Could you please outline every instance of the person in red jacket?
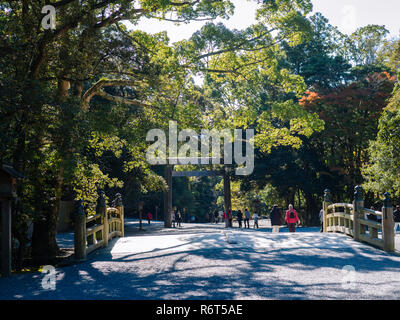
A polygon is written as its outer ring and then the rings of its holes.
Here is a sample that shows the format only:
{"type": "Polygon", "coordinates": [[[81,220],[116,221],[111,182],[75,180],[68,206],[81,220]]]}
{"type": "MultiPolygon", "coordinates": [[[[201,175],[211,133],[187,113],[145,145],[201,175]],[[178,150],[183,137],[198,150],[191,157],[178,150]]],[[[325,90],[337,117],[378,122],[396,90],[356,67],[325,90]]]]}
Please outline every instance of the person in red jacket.
{"type": "Polygon", "coordinates": [[[298,215],[296,211],[295,209],[294,211],[293,205],[290,204],[289,206],[289,210],[286,211],[286,221],[288,225],[289,229],[289,232],[295,232],[296,223],[300,222],[299,221],[298,215]]]}
{"type": "Polygon", "coordinates": [[[150,224],[152,219],[152,214],[149,212],[147,215],[148,224],[150,224]]]}

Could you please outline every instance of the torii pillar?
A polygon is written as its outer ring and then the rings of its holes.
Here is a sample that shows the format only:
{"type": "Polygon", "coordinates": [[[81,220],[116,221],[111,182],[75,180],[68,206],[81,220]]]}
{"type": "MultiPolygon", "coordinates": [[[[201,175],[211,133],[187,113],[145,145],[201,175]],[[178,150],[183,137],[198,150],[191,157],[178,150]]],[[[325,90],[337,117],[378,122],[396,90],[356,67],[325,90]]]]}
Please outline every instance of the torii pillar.
{"type": "Polygon", "coordinates": [[[229,172],[226,170],[224,170],[223,178],[224,192],[224,202],[225,210],[231,210],[231,192],[230,179],[229,172]]]}
{"type": "Polygon", "coordinates": [[[167,164],[165,168],[165,179],[167,183],[167,188],[168,188],[164,193],[164,227],[169,229],[172,225],[171,217],[172,205],[172,166],[167,164]]]}

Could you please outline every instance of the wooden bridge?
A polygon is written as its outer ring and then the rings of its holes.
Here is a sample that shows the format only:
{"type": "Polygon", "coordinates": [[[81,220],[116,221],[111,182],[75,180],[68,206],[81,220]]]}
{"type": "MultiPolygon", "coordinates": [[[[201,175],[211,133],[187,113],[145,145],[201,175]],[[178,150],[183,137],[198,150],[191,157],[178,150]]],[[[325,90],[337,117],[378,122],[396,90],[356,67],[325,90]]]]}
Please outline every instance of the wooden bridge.
{"type": "Polygon", "coordinates": [[[355,198],[352,204],[344,203],[331,203],[329,190],[325,190],[323,206],[324,213],[323,220],[323,232],[338,232],[346,234],[354,238],[354,240],[367,243],[382,249],[388,252],[393,252],[395,249],[395,238],[393,214],[393,209],[389,193],[385,193],[385,199],[383,203],[382,211],[375,211],[370,209],[364,208],[364,201],[362,195],[362,188],[358,185],[355,189],[355,198]],[[367,219],[367,215],[375,217],[375,219],[367,219]]]}
{"type": "Polygon", "coordinates": [[[99,248],[108,246],[108,241],[117,236],[124,237],[124,208],[120,197],[115,200],[115,207],[107,207],[105,203],[104,193],[102,193],[99,200],[98,213],[87,218],[80,203],[75,221],[74,243],[75,257],[76,260],[85,260],[87,255],[88,254],[99,248]]]}

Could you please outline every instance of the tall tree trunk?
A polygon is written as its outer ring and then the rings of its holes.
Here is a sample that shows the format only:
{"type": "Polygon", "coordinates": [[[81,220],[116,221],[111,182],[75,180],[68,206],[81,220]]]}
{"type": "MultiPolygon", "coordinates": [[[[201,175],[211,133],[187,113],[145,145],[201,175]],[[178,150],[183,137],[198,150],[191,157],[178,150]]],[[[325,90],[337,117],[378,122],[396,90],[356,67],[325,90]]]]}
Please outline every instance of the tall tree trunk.
{"type": "MultiPolygon", "coordinates": [[[[61,158],[57,173],[55,191],[53,204],[50,210],[44,213],[44,219],[35,222],[34,226],[34,230],[32,238],[32,252],[34,260],[37,264],[46,263],[50,263],[55,260],[56,257],[59,252],[59,248],[57,242],[57,225],[59,209],[61,201],[64,178],[65,155],[63,160],[61,158]]],[[[58,91],[57,93],[59,102],[65,101],[68,96],[68,94],[70,87],[70,82],[62,79],[58,81],[58,91]]]]}
{"type": "Polygon", "coordinates": [[[58,213],[60,205],[62,192],[62,188],[64,177],[64,167],[61,163],[58,173],[56,185],[56,194],[52,209],[44,215],[44,219],[39,220],[34,222],[34,228],[32,238],[32,251],[33,259],[36,264],[53,263],[55,260],[59,250],[56,237],[57,235],[57,227],[58,213]]]}
{"type": "Polygon", "coordinates": [[[319,214],[322,204],[318,205],[317,201],[312,193],[305,193],[306,207],[306,224],[309,226],[318,225],[319,214]]]}

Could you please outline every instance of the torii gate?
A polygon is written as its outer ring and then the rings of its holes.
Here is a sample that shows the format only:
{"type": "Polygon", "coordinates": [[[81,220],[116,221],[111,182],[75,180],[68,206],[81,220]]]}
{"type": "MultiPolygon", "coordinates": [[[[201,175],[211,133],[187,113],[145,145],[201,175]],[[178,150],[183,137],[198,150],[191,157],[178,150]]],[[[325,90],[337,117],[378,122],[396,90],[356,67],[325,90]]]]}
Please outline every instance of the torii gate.
{"type": "MultiPolygon", "coordinates": [[[[165,177],[168,187],[168,188],[164,193],[164,227],[169,228],[172,226],[171,216],[172,208],[172,177],[188,177],[219,176],[223,176],[224,192],[224,204],[225,210],[227,209],[231,210],[231,190],[230,183],[229,168],[225,165],[223,170],[193,171],[175,171],[174,168],[175,165],[187,165],[187,158],[178,158],[173,158],[177,164],[169,164],[165,165],[165,177]],[[181,161],[184,159],[185,162],[181,161]]],[[[195,165],[207,164],[205,165],[210,165],[208,161],[212,158],[197,158],[196,161],[191,161],[191,164],[198,163],[195,165]]]]}

